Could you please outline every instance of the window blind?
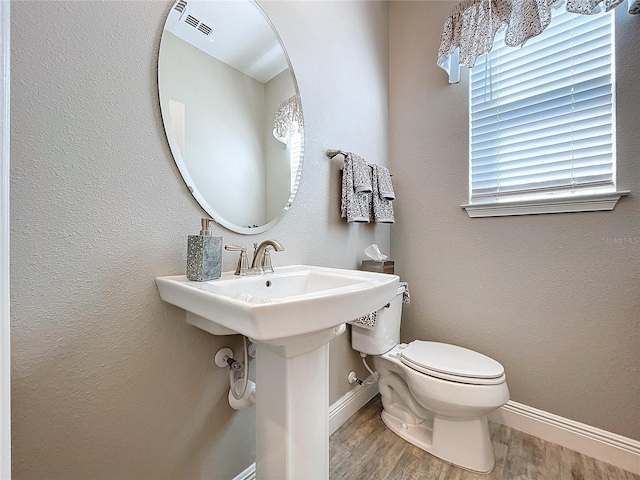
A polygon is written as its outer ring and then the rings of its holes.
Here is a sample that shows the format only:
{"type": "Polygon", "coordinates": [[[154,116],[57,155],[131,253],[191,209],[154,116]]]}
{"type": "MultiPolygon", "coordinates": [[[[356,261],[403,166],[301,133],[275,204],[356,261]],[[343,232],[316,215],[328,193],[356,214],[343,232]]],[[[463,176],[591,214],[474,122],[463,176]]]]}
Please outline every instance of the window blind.
{"type": "Polygon", "coordinates": [[[291,194],[294,194],[297,189],[296,187],[300,179],[301,175],[300,161],[302,156],[302,133],[296,131],[289,140],[290,158],[290,188],[291,194]]]}
{"type": "Polygon", "coordinates": [[[532,39],[523,47],[507,47],[504,43],[504,31],[497,34],[492,51],[478,60],[470,75],[470,194],[472,203],[512,200],[553,193],[568,193],[588,188],[615,189],[615,165],[613,45],[613,17],[610,13],[591,16],[571,14],[563,10],[554,11],[552,24],[540,35],[532,39]]]}

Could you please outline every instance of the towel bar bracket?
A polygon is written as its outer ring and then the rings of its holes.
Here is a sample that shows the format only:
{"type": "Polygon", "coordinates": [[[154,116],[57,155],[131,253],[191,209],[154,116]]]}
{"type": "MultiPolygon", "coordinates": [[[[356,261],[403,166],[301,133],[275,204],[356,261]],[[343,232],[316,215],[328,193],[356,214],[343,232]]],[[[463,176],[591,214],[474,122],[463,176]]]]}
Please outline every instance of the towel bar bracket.
{"type": "Polygon", "coordinates": [[[346,157],[347,154],[348,153],[341,150],[328,149],[326,152],[327,157],[331,159],[338,155],[342,155],[346,157]]]}

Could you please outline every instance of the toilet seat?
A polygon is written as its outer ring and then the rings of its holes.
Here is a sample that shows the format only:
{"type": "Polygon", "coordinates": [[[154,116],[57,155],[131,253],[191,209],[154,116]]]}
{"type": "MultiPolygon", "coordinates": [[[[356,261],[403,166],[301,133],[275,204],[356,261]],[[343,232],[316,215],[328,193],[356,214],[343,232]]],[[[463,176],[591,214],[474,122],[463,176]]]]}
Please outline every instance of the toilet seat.
{"type": "Polygon", "coordinates": [[[445,380],[474,385],[492,385],[499,384],[505,381],[504,368],[500,363],[480,353],[458,346],[441,343],[415,340],[401,350],[400,359],[403,364],[412,369],[430,376],[445,380]]]}

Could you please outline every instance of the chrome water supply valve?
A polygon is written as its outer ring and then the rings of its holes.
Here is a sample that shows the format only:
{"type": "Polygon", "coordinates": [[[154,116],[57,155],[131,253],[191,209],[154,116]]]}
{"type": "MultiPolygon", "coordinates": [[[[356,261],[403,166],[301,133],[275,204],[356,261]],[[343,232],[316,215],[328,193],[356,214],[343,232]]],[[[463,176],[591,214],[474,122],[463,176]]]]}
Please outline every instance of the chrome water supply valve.
{"type": "Polygon", "coordinates": [[[232,367],[228,364],[228,360],[231,359],[233,360],[233,351],[229,348],[222,348],[216,352],[214,359],[216,365],[221,368],[228,367],[232,367]]]}
{"type": "Polygon", "coordinates": [[[243,351],[244,363],[233,358],[233,351],[228,348],[221,348],[216,354],[214,359],[217,366],[221,368],[229,368],[229,380],[230,386],[228,396],[228,400],[231,407],[236,410],[240,410],[251,406],[255,404],[255,383],[248,379],[249,371],[249,342],[247,338],[243,336],[243,351]],[[238,371],[238,377],[235,376],[238,371]]]}
{"type": "Polygon", "coordinates": [[[230,357],[226,358],[226,362],[228,365],[230,370],[235,371],[239,371],[243,369],[243,367],[242,363],[230,357]]]}

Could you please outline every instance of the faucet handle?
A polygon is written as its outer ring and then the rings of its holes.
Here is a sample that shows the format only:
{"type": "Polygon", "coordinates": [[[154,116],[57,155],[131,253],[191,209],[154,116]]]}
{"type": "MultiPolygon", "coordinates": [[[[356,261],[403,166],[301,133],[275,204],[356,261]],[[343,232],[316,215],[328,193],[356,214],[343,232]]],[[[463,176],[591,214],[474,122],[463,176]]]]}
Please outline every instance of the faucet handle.
{"type": "Polygon", "coordinates": [[[273,247],[267,247],[264,251],[262,259],[261,258],[260,268],[263,273],[274,273],[274,270],[272,265],[270,253],[269,249],[273,247]]]}
{"type": "Polygon", "coordinates": [[[240,251],[240,255],[238,261],[235,273],[235,275],[243,276],[247,275],[248,269],[247,265],[248,263],[246,249],[246,247],[242,246],[229,245],[225,245],[225,250],[230,251],[240,251]]]}

